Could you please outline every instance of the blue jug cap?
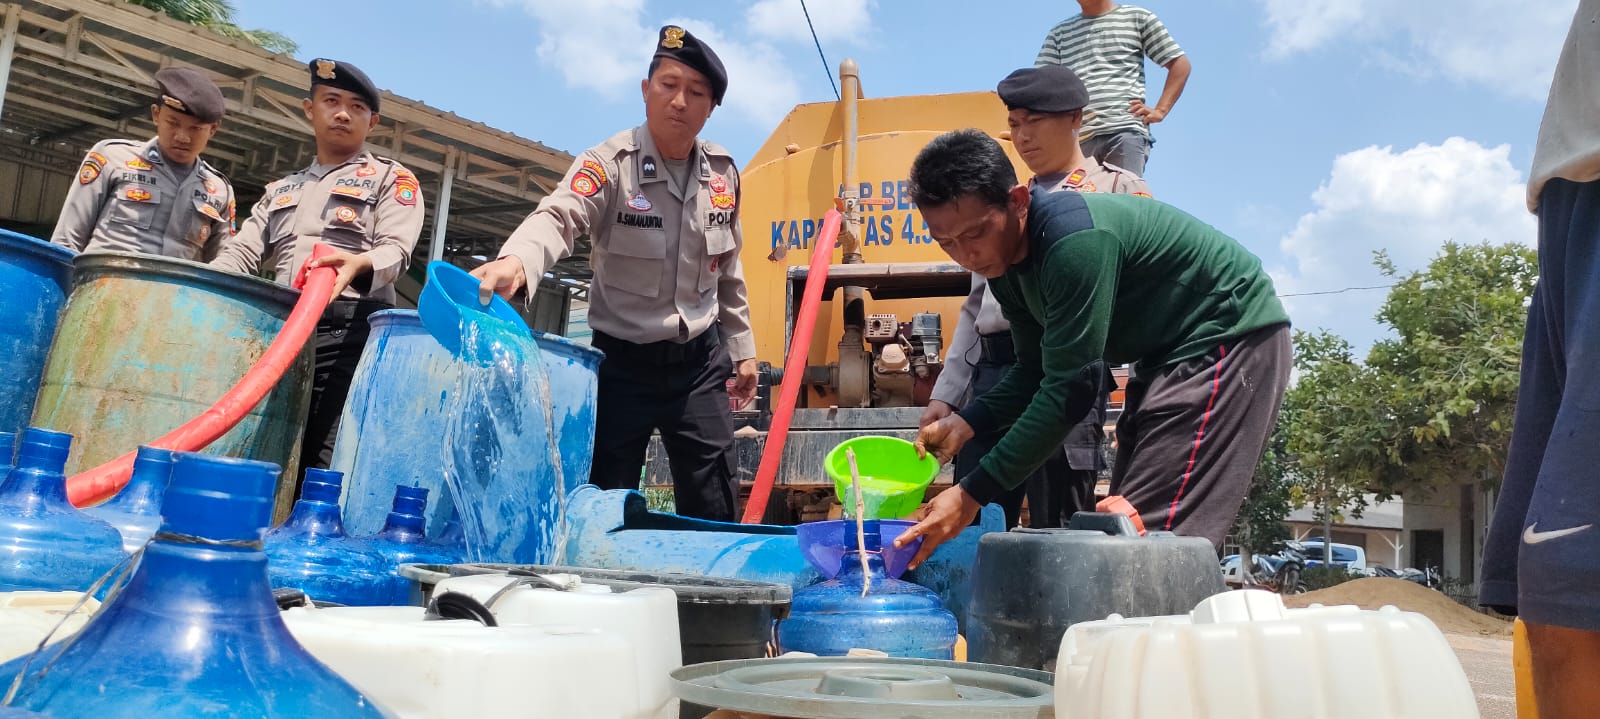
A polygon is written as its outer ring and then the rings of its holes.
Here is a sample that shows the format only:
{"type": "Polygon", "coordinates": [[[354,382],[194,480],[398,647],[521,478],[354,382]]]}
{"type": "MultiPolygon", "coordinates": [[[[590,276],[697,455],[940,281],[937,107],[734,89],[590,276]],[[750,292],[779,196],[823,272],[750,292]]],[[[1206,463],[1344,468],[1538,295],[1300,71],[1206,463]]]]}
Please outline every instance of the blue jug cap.
{"type": "Polygon", "coordinates": [[[64,470],[73,436],[66,433],[30,427],[23,431],[21,444],[17,459],[17,465],[59,473],[64,470]]]}
{"type": "MultiPolygon", "coordinates": [[[[311,473],[318,470],[308,470],[306,479],[301,488],[300,501],[318,502],[332,504],[338,504],[341,492],[341,488],[338,482],[328,482],[314,477],[311,473]]],[[[337,478],[337,473],[333,473],[337,478]]]]}
{"type": "Polygon", "coordinates": [[[270,524],[274,503],[274,492],[280,467],[271,463],[190,453],[174,453],[171,478],[164,496],[162,530],[218,540],[257,540],[270,524]]]}
{"type": "Polygon", "coordinates": [[[343,473],[338,471],[316,468],[308,468],[305,470],[304,481],[308,483],[314,481],[327,484],[331,484],[335,487],[342,487],[343,479],[343,473]]]}
{"type": "Polygon", "coordinates": [[[421,516],[425,510],[429,490],[424,487],[414,487],[401,485],[396,487],[392,507],[392,512],[400,514],[421,516]]]}
{"type": "Polygon", "coordinates": [[[849,551],[863,550],[870,552],[876,552],[881,550],[880,526],[878,520],[866,520],[862,522],[866,547],[859,547],[857,540],[857,528],[853,521],[845,521],[842,527],[844,535],[842,545],[849,551]]]}

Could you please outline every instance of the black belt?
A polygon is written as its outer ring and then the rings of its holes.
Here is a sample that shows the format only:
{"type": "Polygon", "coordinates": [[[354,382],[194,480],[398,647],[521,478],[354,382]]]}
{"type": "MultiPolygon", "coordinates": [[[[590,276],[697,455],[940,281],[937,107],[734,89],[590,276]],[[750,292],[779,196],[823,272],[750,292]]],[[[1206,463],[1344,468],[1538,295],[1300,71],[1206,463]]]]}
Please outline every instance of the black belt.
{"type": "Polygon", "coordinates": [[[606,354],[607,358],[613,357],[635,363],[658,365],[668,365],[700,360],[709,355],[718,346],[717,328],[712,326],[695,337],[681,343],[669,340],[641,344],[614,337],[599,331],[592,331],[591,345],[606,354]]]}
{"type": "Polygon", "coordinates": [[[1016,361],[1015,347],[1011,332],[1003,331],[979,336],[980,362],[987,364],[1009,365],[1016,361]]]}
{"type": "Polygon", "coordinates": [[[336,320],[349,320],[364,319],[371,314],[378,311],[395,308],[393,304],[381,300],[363,299],[350,300],[346,299],[340,299],[332,302],[325,309],[321,316],[323,321],[336,320]]]}

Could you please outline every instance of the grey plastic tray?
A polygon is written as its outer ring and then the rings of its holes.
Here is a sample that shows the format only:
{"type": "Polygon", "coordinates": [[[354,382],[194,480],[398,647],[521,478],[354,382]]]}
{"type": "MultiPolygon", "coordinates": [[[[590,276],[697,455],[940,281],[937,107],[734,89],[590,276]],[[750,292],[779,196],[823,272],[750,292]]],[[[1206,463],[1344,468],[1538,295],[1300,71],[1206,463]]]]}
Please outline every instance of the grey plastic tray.
{"type": "Polygon", "coordinates": [[[827,657],[723,661],[687,666],[672,673],[674,690],[680,698],[700,705],[800,719],[1053,719],[1054,688],[1052,674],[1028,669],[937,660],[827,657]]]}

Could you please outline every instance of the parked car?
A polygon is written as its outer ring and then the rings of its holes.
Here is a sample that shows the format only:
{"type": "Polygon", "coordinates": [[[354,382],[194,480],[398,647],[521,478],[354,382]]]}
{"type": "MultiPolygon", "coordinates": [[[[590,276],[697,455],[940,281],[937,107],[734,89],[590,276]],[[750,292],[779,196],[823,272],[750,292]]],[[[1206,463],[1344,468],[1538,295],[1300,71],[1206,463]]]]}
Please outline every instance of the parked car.
{"type": "MultiPolygon", "coordinates": [[[[1366,573],[1368,568],[1364,547],[1336,542],[1331,545],[1334,564],[1359,573],[1366,573]]],[[[1305,557],[1307,566],[1318,566],[1324,563],[1324,543],[1319,539],[1313,538],[1293,543],[1305,557]]]]}

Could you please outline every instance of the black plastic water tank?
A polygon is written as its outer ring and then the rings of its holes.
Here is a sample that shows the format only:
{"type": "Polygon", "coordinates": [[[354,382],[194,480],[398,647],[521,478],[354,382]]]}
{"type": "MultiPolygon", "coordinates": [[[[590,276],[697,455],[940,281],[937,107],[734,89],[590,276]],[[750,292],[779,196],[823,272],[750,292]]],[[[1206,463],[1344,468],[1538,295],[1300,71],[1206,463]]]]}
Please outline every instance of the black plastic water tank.
{"type": "Polygon", "coordinates": [[[983,536],[977,556],[967,628],[970,661],[1053,671],[1061,639],[1068,627],[1079,622],[1103,619],[1114,613],[1128,617],[1185,614],[1204,598],[1225,590],[1216,553],[1208,540],[1155,531],[1142,538],[1124,515],[1081,513],[1074,516],[1067,529],[1020,529],[983,536]]]}

